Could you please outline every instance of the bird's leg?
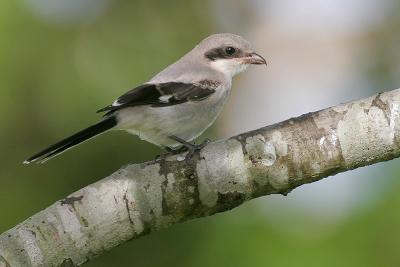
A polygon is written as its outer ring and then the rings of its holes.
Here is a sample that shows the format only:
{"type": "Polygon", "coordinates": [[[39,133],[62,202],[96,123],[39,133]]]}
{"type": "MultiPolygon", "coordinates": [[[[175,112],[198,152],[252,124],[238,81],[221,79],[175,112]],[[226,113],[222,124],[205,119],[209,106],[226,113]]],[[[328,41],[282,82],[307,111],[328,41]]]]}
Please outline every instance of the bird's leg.
{"type": "Polygon", "coordinates": [[[163,148],[167,151],[168,154],[175,155],[185,152],[188,150],[187,147],[186,147],[182,145],[182,146],[179,147],[175,149],[173,148],[167,147],[163,148]]]}
{"type": "Polygon", "coordinates": [[[186,156],[186,160],[191,159],[195,152],[200,150],[205,147],[205,146],[211,142],[211,140],[207,138],[200,144],[196,144],[188,142],[176,136],[169,136],[169,138],[183,145],[180,149],[183,147],[184,149],[185,147],[188,152],[188,153],[186,156]]]}
{"type": "Polygon", "coordinates": [[[155,158],[156,161],[159,160],[163,159],[168,156],[171,155],[176,155],[187,151],[188,150],[187,147],[186,147],[182,145],[183,146],[181,146],[177,148],[172,148],[167,146],[165,147],[164,148],[166,152],[166,153],[159,155],[158,154],[155,158]]]}

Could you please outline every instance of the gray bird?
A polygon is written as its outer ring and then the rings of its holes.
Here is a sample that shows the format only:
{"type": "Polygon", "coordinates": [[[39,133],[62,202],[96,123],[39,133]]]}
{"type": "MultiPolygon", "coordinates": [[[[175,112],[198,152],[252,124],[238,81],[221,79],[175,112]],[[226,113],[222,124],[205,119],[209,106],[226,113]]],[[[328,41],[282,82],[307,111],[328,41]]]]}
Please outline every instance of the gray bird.
{"type": "Polygon", "coordinates": [[[51,146],[28,159],[23,163],[44,162],[81,143],[110,129],[121,130],[137,135],[142,139],[165,149],[170,152],[177,152],[188,151],[187,157],[191,157],[195,151],[205,146],[209,141],[209,139],[198,145],[191,142],[202,134],[216,119],[225,104],[230,93],[233,76],[244,71],[250,64],[266,64],[266,60],[261,56],[253,51],[248,41],[237,35],[226,33],[212,35],[203,40],[189,52],[177,61],[163,70],[149,81],[129,91],[120,97],[112,104],[97,112],[105,112],[103,119],[99,122],[51,146]]]}

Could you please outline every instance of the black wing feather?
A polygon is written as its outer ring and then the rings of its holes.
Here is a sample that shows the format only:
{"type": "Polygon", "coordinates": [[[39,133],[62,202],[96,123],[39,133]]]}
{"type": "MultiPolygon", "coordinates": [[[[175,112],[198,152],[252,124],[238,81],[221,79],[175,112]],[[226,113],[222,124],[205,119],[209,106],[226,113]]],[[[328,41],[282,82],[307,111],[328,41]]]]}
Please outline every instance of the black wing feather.
{"type": "Polygon", "coordinates": [[[195,84],[172,82],[156,84],[144,84],[129,91],[117,99],[116,104],[110,105],[96,112],[107,112],[106,115],[108,115],[123,108],[144,105],[150,105],[153,107],[162,107],[175,105],[190,101],[200,101],[205,99],[215,92],[216,87],[218,87],[219,83],[207,81],[195,84]],[[160,99],[160,97],[172,95],[169,99],[165,100],[160,99]]]}

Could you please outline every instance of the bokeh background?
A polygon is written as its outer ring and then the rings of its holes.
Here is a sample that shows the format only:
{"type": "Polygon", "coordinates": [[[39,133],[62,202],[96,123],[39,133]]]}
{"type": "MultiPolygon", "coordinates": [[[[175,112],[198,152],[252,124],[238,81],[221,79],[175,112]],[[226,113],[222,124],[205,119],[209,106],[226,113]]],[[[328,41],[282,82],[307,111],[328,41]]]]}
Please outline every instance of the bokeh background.
{"type": "MultiPolygon", "coordinates": [[[[97,120],[95,110],[108,104],[121,94],[145,81],[189,50],[200,40],[211,33],[230,32],[242,35],[252,42],[257,51],[266,57],[269,63],[268,68],[252,68],[235,79],[232,97],[217,123],[206,135],[216,138],[222,138],[309,112],[383,91],[400,87],[400,2],[392,0],[297,0],[260,0],[244,1],[236,0],[128,1],[106,0],[2,0],[0,7],[0,233],[70,193],[111,173],[127,163],[153,159],[160,150],[122,132],[108,133],[44,165],[22,166],[22,161],[33,153],[97,120]]],[[[188,222],[127,243],[91,262],[87,266],[360,266],[400,266],[400,228],[400,160],[395,160],[341,174],[298,188],[286,197],[268,196],[247,203],[229,212],[188,222]]]]}

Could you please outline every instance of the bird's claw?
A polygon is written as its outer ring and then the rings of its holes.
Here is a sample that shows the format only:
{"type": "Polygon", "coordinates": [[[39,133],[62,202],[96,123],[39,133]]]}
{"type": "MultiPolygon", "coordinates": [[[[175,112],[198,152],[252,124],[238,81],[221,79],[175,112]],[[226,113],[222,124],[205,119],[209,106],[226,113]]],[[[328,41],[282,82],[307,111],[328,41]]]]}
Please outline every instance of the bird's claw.
{"type": "Polygon", "coordinates": [[[183,145],[180,148],[176,149],[166,148],[167,152],[174,155],[182,153],[187,151],[185,158],[186,161],[190,160],[196,152],[202,149],[211,142],[211,140],[207,138],[200,144],[197,145],[193,143],[188,142],[182,139],[175,136],[171,136],[170,138],[178,142],[183,145]]]}
{"type": "Polygon", "coordinates": [[[202,142],[203,143],[196,145],[197,144],[192,144],[189,146],[185,146],[188,148],[188,152],[186,156],[185,155],[185,160],[190,160],[196,152],[201,150],[202,149],[211,142],[211,140],[207,138],[202,142]]]}
{"type": "Polygon", "coordinates": [[[184,146],[178,147],[180,148],[175,149],[168,147],[164,147],[164,148],[166,151],[167,152],[156,156],[154,160],[157,161],[163,160],[164,159],[169,156],[174,155],[180,154],[187,151],[187,148],[184,146]]]}

